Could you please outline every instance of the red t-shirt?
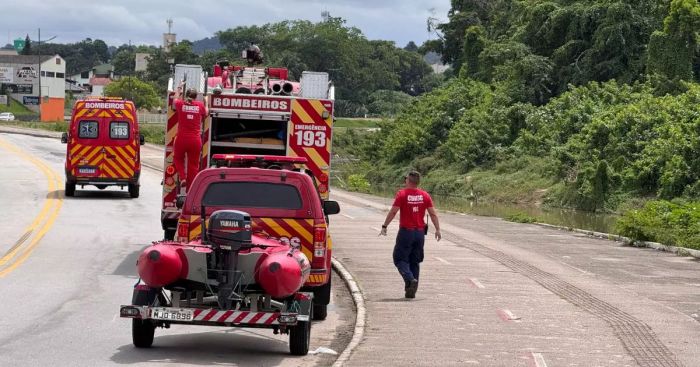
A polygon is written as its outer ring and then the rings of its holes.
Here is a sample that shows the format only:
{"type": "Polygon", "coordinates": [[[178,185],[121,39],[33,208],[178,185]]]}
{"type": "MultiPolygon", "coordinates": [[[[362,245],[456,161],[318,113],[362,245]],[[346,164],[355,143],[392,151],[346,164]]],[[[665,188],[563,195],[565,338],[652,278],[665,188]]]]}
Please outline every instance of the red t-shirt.
{"type": "Polygon", "coordinates": [[[189,104],[182,100],[178,99],[174,101],[174,106],[178,119],[178,128],[177,135],[181,137],[190,137],[201,138],[201,128],[202,120],[207,116],[207,110],[204,104],[200,101],[193,101],[189,104]]]}
{"type": "Polygon", "coordinates": [[[433,203],[429,194],[422,190],[415,188],[406,188],[398,191],[395,198],[393,205],[400,208],[400,218],[399,225],[401,228],[414,229],[423,229],[425,225],[424,219],[427,208],[433,207],[433,203]]]}

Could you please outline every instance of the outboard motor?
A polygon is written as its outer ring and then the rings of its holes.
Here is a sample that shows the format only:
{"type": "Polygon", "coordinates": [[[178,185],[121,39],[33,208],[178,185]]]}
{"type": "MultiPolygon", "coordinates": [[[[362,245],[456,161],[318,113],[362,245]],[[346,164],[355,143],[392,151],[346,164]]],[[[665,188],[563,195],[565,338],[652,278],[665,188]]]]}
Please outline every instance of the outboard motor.
{"type": "Polygon", "coordinates": [[[233,210],[220,210],[213,213],[209,218],[209,228],[206,228],[206,241],[214,245],[217,260],[216,266],[218,285],[218,300],[221,307],[227,309],[231,309],[234,303],[243,299],[239,294],[241,271],[238,270],[238,257],[240,249],[251,247],[251,221],[249,213],[233,210]]]}

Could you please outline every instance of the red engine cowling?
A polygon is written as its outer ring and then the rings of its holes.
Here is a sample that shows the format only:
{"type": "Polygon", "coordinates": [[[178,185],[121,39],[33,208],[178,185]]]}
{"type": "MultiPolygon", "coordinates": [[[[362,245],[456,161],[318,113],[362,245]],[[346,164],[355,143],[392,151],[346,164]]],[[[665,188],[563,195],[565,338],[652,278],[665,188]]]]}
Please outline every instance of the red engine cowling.
{"type": "Polygon", "coordinates": [[[268,294],[275,298],[284,298],[292,295],[298,291],[306,281],[310,272],[310,264],[306,256],[300,251],[296,249],[283,249],[262,256],[256,267],[255,280],[268,294]]]}
{"type": "Polygon", "coordinates": [[[139,275],[144,282],[150,287],[157,288],[170,284],[183,277],[188,273],[188,264],[187,259],[183,252],[181,247],[172,245],[165,243],[157,243],[145,249],[139,257],[137,265],[139,275]]]}

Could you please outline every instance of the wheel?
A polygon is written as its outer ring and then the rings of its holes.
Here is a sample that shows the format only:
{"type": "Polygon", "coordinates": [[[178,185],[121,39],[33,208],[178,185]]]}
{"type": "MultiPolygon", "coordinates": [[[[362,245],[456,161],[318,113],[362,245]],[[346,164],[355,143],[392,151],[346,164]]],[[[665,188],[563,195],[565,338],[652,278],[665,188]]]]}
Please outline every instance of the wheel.
{"type": "Polygon", "coordinates": [[[65,196],[72,197],[75,195],[76,185],[75,183],[71,183],[66,181],[64,190],[65,192],[65,196]]]}
{"type": "Polygon", "coordinates": [[[164,239],[167,240],[174,240],[175,234],[176,234],[176,230],[172,229],[165,229],[164,232],[164,239]]]}
{"type": "MultiPolygon", "coordinates": [[[[156,325],[150,320],[132,319],[132,341],[135,347],[140,348],[148,348],[152,346],[156,325]]],[[[151,305],[157,303],[159,291],[155,289],[135,289],[132,298],[132,304],[141,306],[146,305],[151,305]]]]}
{"type": "Polygon", "coordinates": [[[138,198],[139,196],[140,186],[137,184],[129,184],[128,186],[128,190],[131,197],[132,198],[138,198]]]}
{"type": "Polygon", "coordinates": [[[132,319],[132,340],[135,347],[140,348],[147,348],[151,347],[154,339],[155,324],[149,320],[132,319]]]}
{"type": "Polygon", "coordinates": [[[327,307],[330,302],[331,286],[331,279],[324,285],[320,287],[315,288],[313,292],[314,294],[313,302],[314,302],[313,308],[312,319],[316,321],[325,320],[327,316],[327,307]]]}
{"type": "MultiPolygon", "coordinates": [[[[289,337],[290,353],[293,355],[303,356],[308,354],[310,342],[311,322],[309,321],[298,321],[296,326],[291,327],[289,337]]],[[[313,306],[312,307],[312,314],[313,312],[313,306]]]]}
{"type": "Polygon", "coordinates": [[[327,304],[314,304],[313,310],[313,314],[312,316],[313,320],[325,320],[327,317],[327,304]]]}

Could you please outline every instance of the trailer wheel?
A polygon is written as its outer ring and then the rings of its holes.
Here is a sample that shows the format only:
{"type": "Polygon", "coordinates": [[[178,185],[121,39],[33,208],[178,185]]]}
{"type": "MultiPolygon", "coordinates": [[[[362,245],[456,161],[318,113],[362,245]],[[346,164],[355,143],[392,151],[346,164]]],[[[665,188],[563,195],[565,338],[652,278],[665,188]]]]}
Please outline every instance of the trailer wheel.
{"type": "Polygon", "coordinates": [[[128,190],[131,197],[132,198],[137,198],[139,197],[140,187],[139,185],[133,184],[129,184],[128,186],[128,190]]]}
{"type": "Polygon", "coordinates": [[[295,326],[291,327],[289,337],[290,353],[293,355],[303,356],[308,354],[310,342],[311,321],[299,321],[295,326]]]}
{"type": "Polygon", "coordinates": [[[151,347],[154,339],[155,325],[154,323],[148,320],[132,319],[132,340],[135,347],[140,348],[147,348],[151,347]]]}

